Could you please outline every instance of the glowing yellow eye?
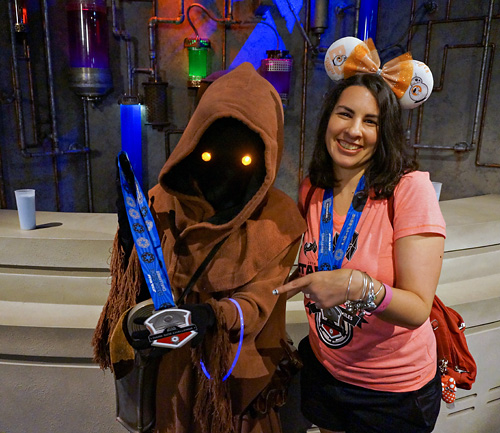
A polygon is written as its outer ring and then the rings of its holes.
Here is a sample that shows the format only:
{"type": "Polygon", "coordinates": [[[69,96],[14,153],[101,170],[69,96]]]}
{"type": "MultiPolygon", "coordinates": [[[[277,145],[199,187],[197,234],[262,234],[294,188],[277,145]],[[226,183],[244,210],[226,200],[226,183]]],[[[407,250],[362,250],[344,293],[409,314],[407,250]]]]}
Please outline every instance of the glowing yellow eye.
{"type": "Polygon", "coordinates": [[[203,152],[201,156],[202,160],[206,162],[210,161],[212,157],[211,153],[209,152],[203,152]]]}
{"type": "Polygon", "coordinates": [[[247,155],[245,155],[241,160],[242,164],[245,166],[247,166],[251,164],[252,160],[251,156],[247,155]]]}

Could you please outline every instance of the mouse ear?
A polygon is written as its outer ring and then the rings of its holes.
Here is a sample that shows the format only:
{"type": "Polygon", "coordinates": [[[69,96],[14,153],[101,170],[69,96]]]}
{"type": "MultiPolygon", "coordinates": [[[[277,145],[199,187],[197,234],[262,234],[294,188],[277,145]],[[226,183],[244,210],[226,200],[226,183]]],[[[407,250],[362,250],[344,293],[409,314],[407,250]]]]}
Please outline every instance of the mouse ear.
{"type": "Polygon", "coordinates": [[[430,69],[425,63],[415,60],[410,60],[413,64],[413,75],[409,86],[403,95],[399,100],[400,104],[403,109],[413,109],[424,103],[431,95],[433,88],[434,82],[432,73],[430,69]]]}
{"type": "Polygon", "coordinates": [[[347,59],[357,46],[365,43],[356,37],[344,37],[334,42],[329,48],[326,53],[324,61],[325,69],[330,79],[337,81],[346,78],[344,74],[344,65],[347,59]]]}

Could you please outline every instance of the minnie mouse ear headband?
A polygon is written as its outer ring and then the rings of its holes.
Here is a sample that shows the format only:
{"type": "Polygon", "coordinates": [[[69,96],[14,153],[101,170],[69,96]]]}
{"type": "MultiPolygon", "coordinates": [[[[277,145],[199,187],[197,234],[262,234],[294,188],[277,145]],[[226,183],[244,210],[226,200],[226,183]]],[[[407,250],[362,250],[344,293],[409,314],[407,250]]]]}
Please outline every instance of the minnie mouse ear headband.
{"type": "Polygon", "coordinates": [[[380,59],[371,38],[364,42],[354,37],[344,37],[333,43],[327,51],[324,62],[326,71],[329,77],[335,81],[350,77],[356,74],[369,73],[380,75],[394,92],[400,104],[403,109],[412,109],[420,105],[428,99],[432,91],[434,82],[432,74],[428,66],[421,62],[414,60],[409,52],[387,62],[380,70],[380,59]]]}

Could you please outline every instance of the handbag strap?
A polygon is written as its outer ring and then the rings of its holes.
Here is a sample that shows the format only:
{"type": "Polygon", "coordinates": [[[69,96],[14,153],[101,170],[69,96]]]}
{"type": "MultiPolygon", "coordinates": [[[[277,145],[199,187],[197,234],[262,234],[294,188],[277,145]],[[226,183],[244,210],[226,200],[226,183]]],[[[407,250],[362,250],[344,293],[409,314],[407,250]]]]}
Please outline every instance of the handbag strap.
{"type": "Polygon", "coordinates": [[[317,188],[315,185],[311,185],[311,186],[308,191],[304,202],[303,211],[303,215],[301,215],[305,218],[307,214],[311,199],[314,192],[317,188]]]}
{"type": "Polygon", "coordinates": [[[229,235],[225,237],[214,246],[194,273],[184,291],[178,300],[176,305],[182,305],[187,295],[191,292],[194,285],[205,269],[208,264],[225,241],[229,236],[229,235]]]}

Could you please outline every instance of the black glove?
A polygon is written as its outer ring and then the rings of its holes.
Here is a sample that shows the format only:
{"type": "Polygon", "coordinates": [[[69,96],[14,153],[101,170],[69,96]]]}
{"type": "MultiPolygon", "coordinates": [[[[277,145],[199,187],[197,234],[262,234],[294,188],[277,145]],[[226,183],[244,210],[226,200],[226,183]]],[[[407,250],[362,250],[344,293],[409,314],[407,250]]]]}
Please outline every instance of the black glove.
{"type": "Polygon", "coordinates": [[[162,356],[170,351],[172,349],[152,346],[149,339],[150,331],[145,327],[144,323],[150,316],[154,312],[153,305],[149,304],[137,317],[133,318],[132,323],[129,323],[129,314],[123,321],[124,332],[129,343],[134,349],[141,352],[143,356],[150,357],[162,356]]]}
{"type": "Polygon", "coordinates": [[[148,338],[150,334],[149,330],[146,329],[145,331],[137,331],[133,332],[129,342],[134,349],[140,352],[143,357],[149,358],[153,358],[160,357],[166,354],[172,350],[172,349],[164,347],[160,347],[152,346],[148,338]]]}
{"type": "Polygon", "coordinates": [[[191,312],[191,319],[192,323],[196,325],[198,334],[191,340],[191,347],[195,347],[199,345],[203,339],[208,329],[212,328],[216,322],[215,314],[212,308],[209,304],[203,303],[205,304],[186,304],[178,307],[178,308],[187,310],[191,312]]]}
{"type": "MultiPolygon", "coordinates": [[[[151,348],[151,343],[149,340],[150,331],[144,326],[145,329],[141,330],[134,331],[131,333],[129,342],[134,349],[139,350],[143,350],[151,348]]],[[[147,318],[143,317],[140,317],[133,320],[134,324],[139,325],[144,325],[144,323],[147,318]]]]}

